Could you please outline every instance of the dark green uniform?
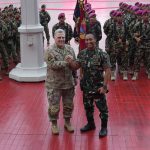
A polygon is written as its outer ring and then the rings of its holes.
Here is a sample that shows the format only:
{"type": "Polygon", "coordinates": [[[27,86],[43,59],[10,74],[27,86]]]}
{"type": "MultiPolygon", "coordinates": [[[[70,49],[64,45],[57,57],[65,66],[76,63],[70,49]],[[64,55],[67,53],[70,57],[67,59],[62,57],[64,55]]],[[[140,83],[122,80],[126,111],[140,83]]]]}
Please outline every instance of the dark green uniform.
{"type": "Polygon", "coordinates": [[[47,42],[47,44],[49,44],[50,38],[49,30],[48,25],[49,21],[50,23],[51,18],[48,12],[46,11],[41,10],[39,16],[40,14],[40,22],[43,27],[44,27],[44,31],[46,36],[47,42]]]}
{"type": "MultiPolygon", "coordinates": [[[[103,86],[104,76],[103,78],[104,68],[110,68],[110,65],[109,56],[104,52],[100,49],[99,50],[98,48],[93,51],[92,51],[85,49],[81,51],[78,55],[77,60],[80,64],[83,71],[83,77],[80,84],[83,91],[83,99],[84,107],[86,112],[86,116],[88,121],[88,123],[94,122],[93,114],[94,110],[94,104],[93,106],[94,98],[94,97],[89,96],[89,93],[92,91],[97,91],[98,89],[99,88],[103,86]]],[[[96,105],[100,112],[100,117],[102,121],[102,126],[107,126],[108,114],[108,108],[107,106],[105,94],[101,94],[101,96],[97,99],[95,99],[95,101],[96,105]]]]}
{"type": "Polygon", "coordinates": [[[102,36],[101,25],[99,21],[96,21],[95,24],[91,25],[89,24],[87,27],[87,32],[90,32],[94,34],[96,39],[96,44],[99,48],[99,42],[102,38],[102,36]]]}
{"type": "Polygon", "coordinates": [[[108,54],[110,54],[111,48],[112,48],[111,43],[112,34],[110,28],[112,25],[113,27],[114,21],[111,17],[110,19],[106,20],[106,22],[105,22],[103,27],[104,31],[104,32],[106,35],[107,36],[105,42],[105,49],[108,54]]]}
{"type": "Polygon", "coordinates": [[[143,58],[146,69],[148,72],[149,74],[150,72],[150,22],[145,23],[143,22],[137,22],[137,23],[134,27],[134,29],[135,33],[139,33],[139,37],[141,37],[141,39],[140,43],[137,43],[137,50],[135,54],[134,65],[134,72],[139,72],[140,68],[140,63],[142,59],[143,58]]]}
{"type": "Polygon", "coordinates": [[[6,37],[8,33],[5,23],[2,21],[0,21],[0,53],[2,57],[3,63],[3,65],[5,69],[8,68],[8,56],[4,42],[4,40],[6,37]]]}

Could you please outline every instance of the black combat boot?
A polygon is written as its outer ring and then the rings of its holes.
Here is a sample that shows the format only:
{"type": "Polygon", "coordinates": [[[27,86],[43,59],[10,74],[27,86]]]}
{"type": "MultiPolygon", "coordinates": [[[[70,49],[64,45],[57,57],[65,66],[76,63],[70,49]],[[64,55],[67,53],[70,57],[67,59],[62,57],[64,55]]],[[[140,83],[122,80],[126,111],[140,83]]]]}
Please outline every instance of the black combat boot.
{"type": "Polygon", "coordinates": [[[101,129],[99,133],[99,138],[101,138],[107,136],[107,120],[100,120],[102,121],[101,124],[101,129]]]}
{"type": "Polygon", "coordinates": [[[92,123],[87,123],[85,126],[80,129],[80,130],[82,133],[85,132],[92,130],[93,130],[97,127],[95,127],[95,123],[93,122],[94,123],[90,122],[92,123]]]}
{"type": "Polygon", "coordinates": [[[93,117],[89,118],[87,118],[88,123],[83,127],[79,130],[83,133],[84,132],[86,132],[92,130],[94,130],[96,128],[95,125],[93,117]]]}

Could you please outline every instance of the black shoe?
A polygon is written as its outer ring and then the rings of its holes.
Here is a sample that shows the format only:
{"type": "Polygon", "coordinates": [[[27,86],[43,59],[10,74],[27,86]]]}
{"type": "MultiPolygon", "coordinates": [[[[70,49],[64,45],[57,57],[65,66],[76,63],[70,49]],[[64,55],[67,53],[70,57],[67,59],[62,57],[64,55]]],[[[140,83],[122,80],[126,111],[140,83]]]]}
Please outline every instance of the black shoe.
{"type": "Polygon", "coordinates": [[[107,128],[102,128],[99,133],[99,138],[107,136],[107,128]]]}
{"type": "Polygon", "coordinates": [[[84,126],[84,127],[79,130],[82,132],[86,132],[92,130],[94,130],[96,128],[94,122],[93,124],[89,124],[88,122],[88,124],[84,126]]]}

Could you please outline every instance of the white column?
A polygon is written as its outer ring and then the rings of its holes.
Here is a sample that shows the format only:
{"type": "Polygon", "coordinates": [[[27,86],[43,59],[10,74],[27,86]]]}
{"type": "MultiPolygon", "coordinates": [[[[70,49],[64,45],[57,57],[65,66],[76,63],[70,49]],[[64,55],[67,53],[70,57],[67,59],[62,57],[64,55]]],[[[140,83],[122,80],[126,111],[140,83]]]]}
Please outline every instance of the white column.
{"type": "Polygon", "coordinates": [[[37,82],[45,80],[46,74],[46,63],[44,62],[43,51],[44,53],[43,40],[43,28],[40,24],[39,21],[39,12],[38,8],[39,0],[21,0],[21,15],[22,23],[18,30],[20,32],[20,36],[21,56],[21,63],[19,63],[14,69],[13,68],[9,74],[9,77],[17,81],[24,82],[37,82]]]}

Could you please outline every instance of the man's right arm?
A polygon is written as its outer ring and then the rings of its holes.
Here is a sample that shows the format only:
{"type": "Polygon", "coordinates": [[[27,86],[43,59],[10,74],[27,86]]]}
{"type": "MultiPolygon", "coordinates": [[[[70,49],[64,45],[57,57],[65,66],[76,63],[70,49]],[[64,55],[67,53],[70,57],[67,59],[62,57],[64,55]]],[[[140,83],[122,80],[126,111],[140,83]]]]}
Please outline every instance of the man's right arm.
{"type": "Polygon", "coordinates": [[[81,66],[79,62],[75,60],[74,60],[72,56],[68,55],[69,56],[66,56],[65,60],[69,65],[69,66],[72,70],[76,70],[80,68],[81,66]]]}

